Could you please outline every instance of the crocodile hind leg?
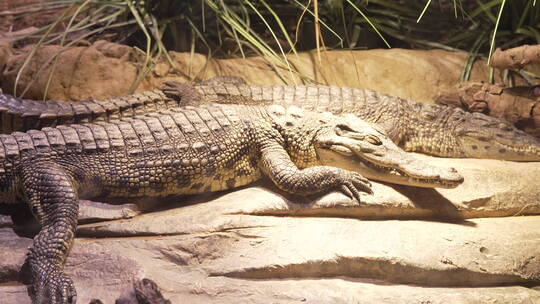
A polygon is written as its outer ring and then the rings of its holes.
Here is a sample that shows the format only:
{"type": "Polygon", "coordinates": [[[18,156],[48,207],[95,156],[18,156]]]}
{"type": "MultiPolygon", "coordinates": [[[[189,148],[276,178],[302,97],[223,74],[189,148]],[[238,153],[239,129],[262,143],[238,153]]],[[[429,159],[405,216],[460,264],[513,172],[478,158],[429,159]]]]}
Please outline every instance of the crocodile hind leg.
{"type": "Polygon", "coordinates": [[[34,304],[50,303],[55,304],[76,303],[76,292],[72,280],[64,274],[63,269],[64,264],[73,243],[77,224],[78,208],[78,195],[69,175],[65,170],[55,163],[42,161],[31,161],[23,165],[19,172],[22,186],[21,195],[28,203],[32,212],[41,225],[41,231],[35,236],[33,245],[28,254],[26,262],[30,268],[32,285],[28,288],[34,304]]]}
{"type": "Polygon", "coordinates": [[[360,204],[360,191],[372,194],[371,183],[358,173],[338,168],[327,166],[316,166],[300,169],[293,163],[285,150],[277,147],[270,147],[262,150],[262,170],[274,183],[280,189],[293,194],[303,195],[316,194],[331,190],[339,190],[351,198],[357,200],[360,204]]]}

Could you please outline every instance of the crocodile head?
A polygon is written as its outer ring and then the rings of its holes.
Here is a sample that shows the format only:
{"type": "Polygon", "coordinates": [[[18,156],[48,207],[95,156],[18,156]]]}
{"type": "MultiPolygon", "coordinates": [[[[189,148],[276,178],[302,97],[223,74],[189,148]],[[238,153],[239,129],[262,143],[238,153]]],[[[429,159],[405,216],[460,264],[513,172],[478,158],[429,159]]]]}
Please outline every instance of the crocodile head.
{"type": "Polygon", "coordinates": [[[328,113],[295,112],[288,109],[286,114],[281,113],[278,124],[283,131],[285,141],[294,142],[287,144],[292,159],[302,168],[301,162],[297,160],[305,158],[311,149],[319,164],[332,166],[355,171],[370,179],[391,183],[430,188],[440,187],[445,188],[454,188],[463,182],[463,178],[455,169],[438,167],[427,164],[396,146],[380,127],[369,124],[351,114],[339,116],[328,113]],[[294,143],[299,142],[300,137],[303,144],[294,143]]]}
{"type": "Polygon", "coordinates": [[[516,161],[540,161],[540,140],[516,128],[504,120],[477,113],[460,114],[453,133],[461,149],[462,157],[466,157],[507,160],[516,161]]]}

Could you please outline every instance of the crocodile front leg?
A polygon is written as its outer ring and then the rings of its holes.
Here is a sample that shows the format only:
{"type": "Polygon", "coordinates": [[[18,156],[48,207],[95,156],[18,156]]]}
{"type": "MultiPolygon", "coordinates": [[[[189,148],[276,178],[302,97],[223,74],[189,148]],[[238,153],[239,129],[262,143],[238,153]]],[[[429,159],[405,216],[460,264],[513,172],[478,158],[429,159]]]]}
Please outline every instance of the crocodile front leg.
{"type": "Polygon", "coordinates": [[[33,247],[28,251],[27,262],[30,267],[32,284],[29,288],[33,303],[50,303],[55,304],[76,303],[76,292],[72,280],[64,274],[63,269],[64,264],[73,243],[77,224],[78,206],[78,195],[69,175],[66,171],[55,163],[43,161],[33,161],[22,165],[20,172],[23,198],[27,201],[33,213],[41,224],[41,230],[34,239],[33,247]]]}
{"type": "Polygon", "coordinates": [[[263,148],[262,153],[261,164],[262,170],[273,182],[277,187],[284,191],[294,194],[305,195],[321,193],[334,189],[338,189],[351,198],[356,199],[360,204],[360,191],[366,192],[372,195],[371,183],[358,173],[338,168],[327,166],[317,166],[300,169],[292,162],[287,152],[280,147],[274,147],[263,148]]]}

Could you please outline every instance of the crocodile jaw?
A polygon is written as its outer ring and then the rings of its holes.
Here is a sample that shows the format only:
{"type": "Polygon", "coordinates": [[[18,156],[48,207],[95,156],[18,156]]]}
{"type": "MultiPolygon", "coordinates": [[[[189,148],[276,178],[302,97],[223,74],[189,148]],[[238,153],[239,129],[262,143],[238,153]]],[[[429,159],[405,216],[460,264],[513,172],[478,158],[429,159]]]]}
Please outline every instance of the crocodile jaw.
{"type": "Polygon", "coordinates": [[[463,177],[453,168],[445,168],[430,165],[405,152],[398,147],[381,131],[377,128],[359,120],[342,118],[341,122],[333,131],[318,135],[315,139],[315,148],[320,164],[339,167],[357,172],[368,178],[385,182],[428,188],[455,188],[464,181],[463,177]]]}
{"type": "Polygon", "coordinates": [[[508,122],[504,120],[476,113],[468,113],[460,111],[456,111],[457,118],[455,118],[457,122],[452,132],[452,137],[455,137],[461,151],[461,157],[468,157],[517,161],[540,161],[540,140],[518,129],[508,122]]]}
{"type": "Polygon", "coordinates": [[[527,162],[536,161],[540,161],[540,140],[538,140],[529,135],[522,139],[506,140],[494,137],[490,139],[482,136],[469,136],[471,135],[458,137],[460,141],[461,147],[466,157],[482,158],[515,161],[522,161],[527,162]]]}
{"type": "Polygon", "coordinates": [[[460,185],[464,180],[462,176],[453,168],[448,168],[433,166],[416,159],[409,155],[403,160],[404,162],[401,166],[395,163],[385,166],[380,163],[375,163],[353,153],[348,155],[342,151],[339,152],[334,149],[319,149],[317,153],[321,163],[357,172],[370,179],[395,184],[427,188],[454,188],[460,185]]]}

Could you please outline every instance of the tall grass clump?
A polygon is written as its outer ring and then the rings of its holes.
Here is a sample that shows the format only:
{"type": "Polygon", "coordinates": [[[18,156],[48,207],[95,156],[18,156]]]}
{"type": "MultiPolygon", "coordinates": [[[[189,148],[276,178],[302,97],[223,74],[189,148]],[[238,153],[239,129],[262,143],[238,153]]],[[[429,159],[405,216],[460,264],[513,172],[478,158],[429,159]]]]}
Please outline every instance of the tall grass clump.
{"type": "MultiPolygon", "coordinates": [[[[19,43],[31,42],[36,45],[21,70],[22,71],[37,49],[43,45],[58,44],[65,48],[83,41],[92,42],[99,39],[106,39],[134,46],[144,53],[144,64],[140,74],[139,81],[148,73],[159,58],[165,57],[174,68],[174,63],[168,55],[169,50],[197,53],[224,58],[263,55],[277,72],[293,73],[302,77],[287,60],[286,55],[312,49],[353,49],[398,47],[420,49],[434,48],[467,51],[469,56],[462,75],[463,80],[468,79],[472,64],[479,58],[488,58],[495,47],[508,48],[528,43],[535,44],[540,42],[540,28],[539,21],[540,5],[533,0],[440,0],[436,1],[378,0],[153,0],[58,0],[45,3],[42,7],[53,6],[66,7],[57,19],[31,33],[17,37],[19,43]]],[[[48,64],[56,65],[58,56],[54,56],[48,64]]]]}

